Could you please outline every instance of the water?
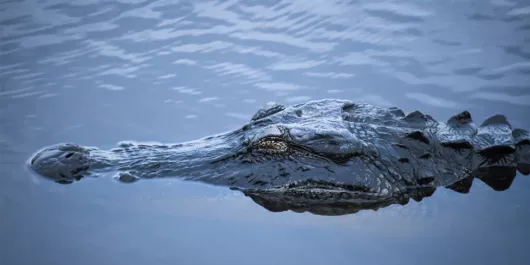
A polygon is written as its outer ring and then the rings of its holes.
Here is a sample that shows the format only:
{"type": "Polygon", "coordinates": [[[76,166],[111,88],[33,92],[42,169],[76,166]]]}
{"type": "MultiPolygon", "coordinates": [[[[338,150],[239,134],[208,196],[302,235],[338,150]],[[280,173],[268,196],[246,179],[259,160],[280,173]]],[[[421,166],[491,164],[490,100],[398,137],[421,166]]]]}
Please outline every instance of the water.
{"type": "Polygon", "coordinates": [[[506,114],[513,126],[530,129],[528,118],[530,107],[530,4],[526,1],[499,0],[487,1],[269,1],[79,1],[54,0],[50,1],[2,1],[0,5],[1,35],[0,56],[0,169],[1,175],[0,264],[390,264],[527,264],[530,257],[527,247],[530,242],[529,177],[518,175],[509,190],[497,193],[476,179],[470,193],[465,195],[442,189],[423,201],[335,217],[317,216],[309,213],[269,212],[238,192],[225,188],[175,180],[147,181],[126,185],[109,178],[89,179],[70,185],[59,185],[30,174],[23,165],[33,152],[44,146],[64,141],[110,149],[123,140],[170,142],[186,141],[240,127],[264,102],[273,101],[289,104],[323,98],[344,98],[385,106],[396,105],[407,111],[420,110],[442,120],[465,109],[470,111],[477,123],[496,113],[506,114]]]}

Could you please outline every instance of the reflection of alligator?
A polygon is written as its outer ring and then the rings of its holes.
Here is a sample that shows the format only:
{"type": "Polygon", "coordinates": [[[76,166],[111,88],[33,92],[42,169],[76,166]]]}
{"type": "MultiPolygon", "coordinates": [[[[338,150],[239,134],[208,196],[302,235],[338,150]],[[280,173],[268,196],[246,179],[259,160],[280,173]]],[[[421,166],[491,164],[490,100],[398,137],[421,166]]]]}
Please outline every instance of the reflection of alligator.
{"type": "Polygon", "coordinates": [[[342,100],[320,100],[286,107],[271,102],[258,111],[249,123],[237,130],[183,143],[170,145],[123,143],[116,149],[106,150],[70,144],[61,144],[41,149],[29,162],[31,168],[38,173],[60,183],[70,183],[83,177],[117,171],[120,181],[129,182],[150,178],[175,177],[231,187],[240,190],[259,204],[272,211],[292,210],[326,214],[342,214],[355,212],[361,209],[375,209],[396,203],[405,204],[411,198],[418,200],[433,193],[436,187],[443,186],[461,192],[468,192],[474,176],[479,178],[496,190],[508,189],[515,176],[517,170],[526,175],[530,170],[530,136],[526,130],[512,128],[503,115],[496,115],[489,118],[478,128],[473,125],[470,114],[466,111],[452,117],[445,123],[438,122],[428,115],[416,111],[406,115],[399,108],[384,108],[342,100]]]}

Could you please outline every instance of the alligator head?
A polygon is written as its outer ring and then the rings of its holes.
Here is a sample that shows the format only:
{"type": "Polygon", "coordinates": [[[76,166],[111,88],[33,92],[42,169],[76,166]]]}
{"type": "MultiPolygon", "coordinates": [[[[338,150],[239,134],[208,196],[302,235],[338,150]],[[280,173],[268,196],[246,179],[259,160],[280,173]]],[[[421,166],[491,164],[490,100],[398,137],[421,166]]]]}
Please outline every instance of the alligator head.
{"type": "Polygon", "coordinates": [[[382,108],[367,104],[329,99],[309,102],[288,107],[272,103],[267,104],[254,115],[250,121],[239,129],[184,143],[170,144],[121,143],[118,148],[107,150],[71,144],[59,144],[39,150],[28,162],[29,167],[41,175],[60,183],[71,183],[89,176],[98,176],[104,173],[115,172],[121,182],[133,182],[140,179],[175,177],[229,187],[240,190],[259,204],[272,211],[294,210],[325,214],[339,214],[352,213],[362,209],[375,209],[396,203],[405,204],[411,198],[418,200],[431,195],[438,186],[447,187],[459,192],[468,192],[474,177],[479,178],[496,190],[508,189],[518,169],[523,174],[529,174],[530,154],[530,133],[521,129],[513,129],[502,115],[494,115],[477,128],[472,122],[471,115],[466,111],[452,117],[445,123],[435,121],[432,117],[416,111],[406,115],[399,108],[382,108]]]}

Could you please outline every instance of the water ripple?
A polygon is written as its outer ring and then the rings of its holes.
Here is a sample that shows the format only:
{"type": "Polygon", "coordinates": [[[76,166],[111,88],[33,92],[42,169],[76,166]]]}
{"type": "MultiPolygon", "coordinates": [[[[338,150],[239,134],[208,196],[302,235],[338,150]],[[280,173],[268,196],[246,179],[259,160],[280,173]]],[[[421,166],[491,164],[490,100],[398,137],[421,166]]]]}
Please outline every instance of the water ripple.
{"type": "MultiPolygon", "coordinates": [[[[78,1],[54,0],[36,1],[3,2],[0,6],[0,20],[2,24],[0,76],[7,82],[0,92],[4,95],[17,95],[21,98],[52,97],[79,85],[125,91],[130,85],[173,89],[182,97],[191,97],[201,94],[206,98],[215,97],[217,89],[227,89],[239,94],[252,93],[286,101],[306,97],[316,98],[341,93],[383,105],[406,100],[411,100],[438,108],[458,108],[468,99],[492,101],[493,93],[503,94],[494,101],[511,102],[523,107],[523,101],[512,99],[517,91],[528,88],[530,67],[527,31],[530,6],[521,2],[500,0],[486,2],[468,1],[370,1],[360,2],[336,0],[321,1],[281,0],[262,3],[248,0],[212,1],[112,1],[102,0],[78,1]],[[374,87],[372,92],[361,96],[348,82],[374,87]],[[435,96],[427,91],[427,87],[437,87],[449,95],[443,97],[435,96]],[[392,83],[392,96],[382,95],[392,83]],[[450,93],[460,93],[457,99],[450,99],[450,93]],[[316,94],[296,94],[303,90],[316,94]],[[48,83],[58,84],[42,89],[48,83]]],[[[226,104],[226,98],[218,98],[219,104],[226,104]]]]}

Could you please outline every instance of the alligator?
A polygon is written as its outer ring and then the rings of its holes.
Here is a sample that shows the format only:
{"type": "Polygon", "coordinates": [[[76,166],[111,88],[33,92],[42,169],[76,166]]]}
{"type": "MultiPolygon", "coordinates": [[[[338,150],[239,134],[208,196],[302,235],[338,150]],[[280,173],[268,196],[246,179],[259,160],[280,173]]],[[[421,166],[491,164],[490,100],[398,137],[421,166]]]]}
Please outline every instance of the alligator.
{"type": "Polygon", "coordinates": [[[527,176],[530,171],[530,136],[527,130],[513,128],[504,115],[494,115],[484,121],[481,126],[475,126],[468,110],[452,116],[446,123],[436,121],[432,116],[416,111],[406,114],[397,107],[385,108],[364,103],[337,99],[323,99],[287,106],[271,102],[265,104],[242,128],[192,141],[173,144],[122,142],[116,148],[108,150],[68,143],[52,145],[37,151],[27,162],[29,168],[44,177],[63,184],[69,184],[87,177],[98,177],[110,172],[121,182],[130,183],[145,179],[173,177],[228,187],[242,192],[260,205],[271,211],[291,211],[328,215],[348,214],[367,209],[377,209],[394,204],[407,204],[410,199],[418,201],[433,194],[438,187],[445,187],[461,193],[469,192],[473,179],[477,177],[495,190],[501,191],[510,187],[517,171],[527,176]]]}

